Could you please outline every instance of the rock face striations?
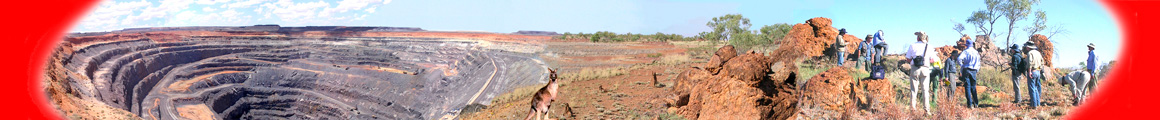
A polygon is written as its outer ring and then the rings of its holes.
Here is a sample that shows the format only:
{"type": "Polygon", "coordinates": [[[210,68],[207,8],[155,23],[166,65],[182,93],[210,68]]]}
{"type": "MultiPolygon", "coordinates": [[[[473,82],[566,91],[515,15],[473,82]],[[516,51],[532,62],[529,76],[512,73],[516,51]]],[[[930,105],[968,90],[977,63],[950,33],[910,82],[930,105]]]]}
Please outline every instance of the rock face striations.
{"type": "MultiPolygon", "coordinates": [[[[857,78],[851,78],[844,67],[834,67],[808,80],[798,79],[798,62],[819,56],[826,56],[825,50],[832,45],[838,31],[830,25],[831,19],[818,17],[808,20],[803,24],[795,24],[784,40],[779,42],[781,47],[767,53],[759,53],[752,51],[737,54],[732,46],[727,45],[720,48],[709,61],[701,66],[685,69],[676,77],[671,91],[673,97],[666,101],[670,112],[678,114],[690,119],[780,119],[829,117],[834,118],[845,116],[846,112],[837,113],[805,114],[806,110],[823,109],[833,111],[840,111],[856,107],[855,89],[862,89],[852,82],[857,78]]],[[[852,51],[861,40],[852,35],[845,35],[846,40],[852,44],[848,50],[852,51]]],[[[890,86],[888,81],[883,85],[890,86]]]]}
{"type": "Polygon", "coordinates": [[[792,118],[798,111],[798,101],[796,71],[795,65],[785,60],[795,60],[787,49],[780,49],[771,56],[767,56],[762,53],[749,52],[741,54],[736,53],[732,46],[726,46],[719,49],[711,59],[704,67],[686,69],[676,77],[672,92],[674,97],[666,102],[670,106],[669,111],[683,116],[690,119],[785,119],[792,118]]]}
{"type": "Polygon", "coordinates": [[[283,27],[265,25],[249,27],[201,27],[154,29],[138,29],[101,33],[74,34],[67,38],[53,53],[47,73],[52,89],[55,103],[61,104],[59,96],[67,96],[84,101],[94,101],[130,112],[145,119],[257,119],[280,118],[303,119],[431,119],[448,114],[454,114],[471,101],[485,103],[496,94],[517,85],[527,85],[540,82],[547,75],[543,65],[533,54],[544,49],[538,42],[551,37],[482,33],[427,32],[415,28],[351,27],[283,27]],[[470,100],[478,93],[478,100],[470,100]]]}

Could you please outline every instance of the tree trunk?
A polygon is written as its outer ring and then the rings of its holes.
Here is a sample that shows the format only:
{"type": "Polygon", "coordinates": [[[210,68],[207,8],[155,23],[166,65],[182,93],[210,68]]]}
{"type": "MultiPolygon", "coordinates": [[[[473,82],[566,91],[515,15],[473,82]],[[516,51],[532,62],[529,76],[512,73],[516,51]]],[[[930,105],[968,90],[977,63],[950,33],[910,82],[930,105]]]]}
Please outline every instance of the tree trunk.
{"type": "Polygon", "coordinates": [[[1007,44],[1005,45],[1009,45],[1010,43],[1011,37],[1010,39],[1011,35],[1011,34],[1013,31],[1014,26],[1013,26],[1015,21],[1012,21],[1011,23],[1010,21],[1009,28],[1007,36],[1007,44]]]}

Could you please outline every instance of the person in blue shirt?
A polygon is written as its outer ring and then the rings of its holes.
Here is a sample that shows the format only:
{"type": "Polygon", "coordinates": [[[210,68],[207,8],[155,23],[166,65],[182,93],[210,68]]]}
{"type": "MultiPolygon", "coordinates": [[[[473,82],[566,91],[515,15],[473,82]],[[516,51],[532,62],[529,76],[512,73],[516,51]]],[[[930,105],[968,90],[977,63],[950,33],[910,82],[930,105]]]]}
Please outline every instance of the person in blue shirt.
{"type": "Polygon", "coordinates": [[[973,48],[973,40],[967,39],[966,47],[962,48],[963,52],[958,57],[958,61],[961,68],[960,73],[961,79],[964,84],[965,91],[964,92],[969,107],[974,108],[978,107],[978,101],[976,89],[977,81],[977,72],[979,68],[980,55],[979,55],[978,51],[973,48]]]}
{"type": "Polygon", "coordinates": [[[874,49],[872,52],[874,57],[873,62],[877,64],[881,64],[882,60],[881,61],[882,56],[885,56],[887,49],[888,46],[882,37],[883,37],[884,33],[882,30],[878,30],[874,35],[873,43],[874,49]]]}
{"type": "Polygon", "coordinates": [[[1086,72],[1088,72],[1090,76],[1089,75],[1091,82],[1092,80],[1092,84],[1096,84],[1089,89],[1095,89],[1093,88],[1099,84],[1096,82],[1098,77],[1097,77],[1100,73],[1102,71],[1099,71],[1102,66],[1099,60],[1099,57],[1094,53],[1095,46],[1093,43],[1089,43],[1087,46],[1089,50],[1087,59],[1086,64],[1086,72]]]}

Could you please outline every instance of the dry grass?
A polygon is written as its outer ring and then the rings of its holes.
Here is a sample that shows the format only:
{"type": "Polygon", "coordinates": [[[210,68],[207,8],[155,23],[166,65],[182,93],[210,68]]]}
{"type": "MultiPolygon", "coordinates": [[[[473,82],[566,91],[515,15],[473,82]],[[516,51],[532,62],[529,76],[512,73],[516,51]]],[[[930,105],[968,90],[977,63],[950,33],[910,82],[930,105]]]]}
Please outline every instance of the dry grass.
{"type": "MultiPolygon", "coordinates": [[[[526,109],[527,103],[534,93],[541,88],[544,84],[535,85],[520,87],[516,88],[509,92],[496,96],[486,108],[478,112],[468,113],[464,113],[459,117],[462,119],[478,119],[482,118],[499,119],[514,119],[523,118],[527,111],[526,109]]],[[[613,119],[683,119],[679,115],[650,113],[626,108],[629,106],[615,104],[611,106],[605,106],[598,104],[600,100],[608,100],[619,101],[629,95],[622,93],[608,93],[610,98],[601,99],[581,97],[573,98],[566,103],[557,101],[553,103],[554,118],[568,118],[562,110],[555,110],[556,106],[568,103],[571,108],[575,108],[594,107],[600,109],[605,109],[600,116],[607,116],[613,119]]],[[[630,66],[603,68],[599,69],[595,68],[589,69],[588,68],[573,72],[561,72],[559,81],[562,91],[585,92],[574,86],[569,85],[574,82],[601,79],[605,79],[622,75],[628,75],[630,71],[635,70],[642,69],[649,66],[655,66],[650,64],[638,64],[630,66]]],[[[613,90],[620,89],[621,85],[619,83],[603,87],[613,90]]],[[[580,113],[573,117],[583,118],[594,114],[588,114],[580,113]]],[[[639,83],[627,83],[626,85],[641,84],[639,83]]]]}
{"type": "Polygon", "coordinates": [[[657,58],[663,56],[663,54],[659,53],[656,53],[652,54],[648,54],[645,56],[652,58],[657,58]]]}
{"type": "MultiPolygon", "coordinates": [[[[985,86],[989,89],[981,89],[977,90],[979,100],[979,104],[984,104],[997,105],[1000,103],[1012,101],[1007,97],[1014,94],[1014,91],[1010,89],[1013,87],[1010,76],[1010,71],[1002,71],[1002,69],[997,69],[990,67],[981,67],[977,74],[978,79],[977,84],[981,86],[985,86]],[[1001,93],[1004,95],[998,95],[995,93],[1001,93]]],[[[1021,90],[1026,90],[1026,85],[1021,85],[1021,90]]],[[[1020,83],[1024,83],[1027,81],[1020,81],[1020,83]]]]}
{"type": "Polygon", "coordinates": [[[935,94],[941,96],[939,97],[944,97],[943,99],[937,99],[938,105],[937,107],[933,108],[936,116],[936,119],[964,119],[973,118],[973,110],[967,109],[962,103],[961,99],[957,93],[953,98],[944,98],[946,90],[947,89],[941,89],[938,93],[942,94],[935,94]]]}
{"type": "Polygon", "coordinates": [[[678,65],[687,63],[692,61],[692,57],[686,54],[677,54],[675,55],[665,55],[652,63],[654,65],[678,65]]]}
{"type": "Polygon", "coordinates": [[[528,86],[517,88],[510,92],[506,93],[503,94],[494,98],[492,102],[494,104],[507,103],[511,103],[516,102],[525,98],[531,97],[533,93],[537,92],[541,87],[544,87],[541,85],[534,85],[532,86],[528,86]]]}
{"type": "Polygon", "coordinates": [[[808,80],[814,76],[829,69],[835,66],[827,63],[822,63],[812,62],[805,60],[800,60],[797,65],[798,69],[798,78],[801,78],[802,81],[799,81],[799,84],[804,84],[805,80],[808,80]]]}
{"type": "Polygon", "coordinates": [[[686,54],[693,58],[700,59],[708,59],[713,56],[713,53],[719,48],[726,44],[718,42],[712,41],[675,41],[670,43],[677,46],[687,48],[686,54]]]}
{"type": "MultiPolygon", "coordinates": [[[[680,46],[684,46],[688,47],[695,46],[707,45],[714,44],[713,41],[705,40],[707,41],[669,41],[669,43],[675,45],[680,46]]],[[[720,44],[719,42],[718,44],[720,44]]]]}
{"type": "Polygon", "coordinates": [[[849,74],[852,77],[856,79],[861,79],[866,78],[870,76],[869,72],[862,69],[852,68],[850,69],[846,69],[849,74]]]}
{"type": "Polygon", "coordinates": [[[602,68],[604,69],[596,68],[585,68],[577,72],[573,73],[567,73],[560,75],[561,80],[562,79],[566,81],[561,83],[569,83],[573,81],[582,81],[610,77],[628,74],[629,70],[638,69],[645,66],[639,65],[634,65],[627,67],[623,67],[602,68]]]}
{"type": "MultiPolygon", "coordinates": [[[[601,69],[593,69],[585,68],[578,72],[572,73],[565,73],[560,76],[560,86],[565,86],[575,81],[580,81],[604,78],[611,77],[628,74],[628,72],[632,70],[637,69],[645,67],[641,65],[633,65],[635,66],[623,67],[617,67],[601,69]]],[[[511,103],[518,102],[532,96],[532,94],[538,91],[544,85],[533,85],[531,86],[527,86],[521,87],[514,89],[510,92],[505,93],[498,96],[493,99],[492,104],[507,104],[511,103]]]]}
{"type": "MultiPolygon", "coordinates": [[[[760,53],[771,53],[781,45],[777,44],[764,44],[762,45],[756,45],[750,48],[749,50],[756,51],[760,53]]],[[[747,52],[745,51],[739,51],[742,52],[747,52]]]]}

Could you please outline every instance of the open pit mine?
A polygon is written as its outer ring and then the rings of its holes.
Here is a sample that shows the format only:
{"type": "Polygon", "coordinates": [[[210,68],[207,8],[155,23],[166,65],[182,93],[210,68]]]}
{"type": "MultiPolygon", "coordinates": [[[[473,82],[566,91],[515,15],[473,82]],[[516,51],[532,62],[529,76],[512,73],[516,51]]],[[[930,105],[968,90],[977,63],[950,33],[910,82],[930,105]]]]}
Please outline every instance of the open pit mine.
{"type": "Polygon", "coordinates": [[[278,118],[301,119],[435,119],[457,114],[468,104],[486,104],[493,97],[516,87],[544,83],[547,76],[545,64],[535,55],[543,51],[543,42],[551,38],[550,32],[527,31],[508,34],[497,33],[424,31],[418,28],[318,26],[304,27],[281,27],[274,24],[242,27],[195,27],[139,28],[110,32],[70,34],[53,52],[46,69],[46,88],[52,102],[67,116],[101,115],[109,113],[84,113],[92,106],[106,106],[114,111],[125,111],[128,116],[149,119],[261,119],[278,118]]]}

